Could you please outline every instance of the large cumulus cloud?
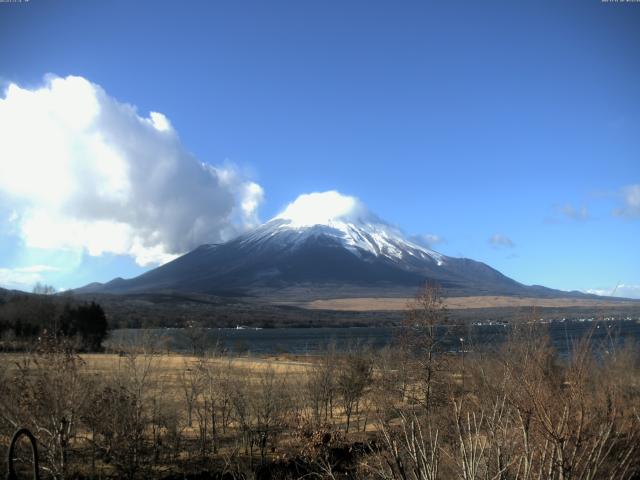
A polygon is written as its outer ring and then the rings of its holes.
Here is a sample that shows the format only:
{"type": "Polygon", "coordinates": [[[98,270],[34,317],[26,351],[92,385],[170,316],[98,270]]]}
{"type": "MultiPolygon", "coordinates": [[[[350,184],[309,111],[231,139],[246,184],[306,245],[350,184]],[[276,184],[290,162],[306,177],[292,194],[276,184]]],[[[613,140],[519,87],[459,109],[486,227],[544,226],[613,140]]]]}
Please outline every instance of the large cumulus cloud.
{"type": "Polygon", "coordinates": [[[140,265],[162,263],[201,244],[225,241],[258,222],[257,213],[263,193],[259,185],[246,179],[232,165],[214,166],[201,162],[188,153],[168,119],[160,113],[152,112],[147,117],[139,114],[135,107],[112,98],[99,86],[81,77],[70,76],[65,78],[48,77],[42,87],[30,90],[11,83],[0,100],[0,203],[15,231],[29,247],[53,249],[82,249],[92,255],[107,253],[132,255],[140,265]]]}

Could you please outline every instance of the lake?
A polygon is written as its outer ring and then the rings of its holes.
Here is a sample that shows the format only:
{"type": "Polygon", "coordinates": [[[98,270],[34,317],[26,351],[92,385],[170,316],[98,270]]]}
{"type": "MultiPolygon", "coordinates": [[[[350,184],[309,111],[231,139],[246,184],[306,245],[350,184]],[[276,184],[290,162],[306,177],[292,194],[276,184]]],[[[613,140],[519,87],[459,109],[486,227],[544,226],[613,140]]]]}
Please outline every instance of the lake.
{"type": "MultiPolygon", "coordinates": [[[[217,343],[232,353],[277,354],[316,354],[332,343],[339,352],[358,344],[380,349],[392,343],[398,329],[394,327],[355,327],[351,328],[285,328],[263,329],[242,328],[236,329],[204,329],[192,330],[180,328],[152,329],[121,329],[112,331],[107,346],[117,350],[119,345],[133,345],[152,344],[161,349],[179,352],[191,352],[195,346],[212,350],[217,343]]],[[[552,343],[561,355],[567,355],[575,342],[590,332],[595,343],[606,346],[620,346],[630,340],[640,342],[640,319],[626,320],[596,321],[556,321],[542,325],[548,330],[552,343]]],[[[503,324],[483,324],[461,327],[443,337],[443,347],[445,351],[475,350],[495,347],[506,340],[511,327],[503,324]]]]}

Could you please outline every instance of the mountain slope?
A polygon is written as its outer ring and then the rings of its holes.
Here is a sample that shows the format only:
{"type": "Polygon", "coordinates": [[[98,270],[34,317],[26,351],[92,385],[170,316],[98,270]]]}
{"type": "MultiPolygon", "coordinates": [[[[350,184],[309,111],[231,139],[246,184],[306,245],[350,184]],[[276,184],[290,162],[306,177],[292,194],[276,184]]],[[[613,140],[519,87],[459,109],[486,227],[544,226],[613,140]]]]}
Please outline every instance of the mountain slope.
{"type": "Polygon", "coordinates": [[[372,214],[351,197],[332,197],[325,194],[313,194],[325,196],[313,199],[310,205],[291,204],[283,213],[259,227],[223,244],[204,245],[166,264],[130,280],[115,279],[105,284],[92,284],[78,290],[85,293],[134,293],[160,291],[197,292],[211,294],[243,295],[276,298],[294,297],[299,300],[324,298],[412,296],[418,287],[428,281],[440,283],[446,296],[481,295],[514,295],[544,297],[576,296],[580,294],[522,285],[483,263],[469,259],[448,257],[410,241],[397,229],[372,214]]]}

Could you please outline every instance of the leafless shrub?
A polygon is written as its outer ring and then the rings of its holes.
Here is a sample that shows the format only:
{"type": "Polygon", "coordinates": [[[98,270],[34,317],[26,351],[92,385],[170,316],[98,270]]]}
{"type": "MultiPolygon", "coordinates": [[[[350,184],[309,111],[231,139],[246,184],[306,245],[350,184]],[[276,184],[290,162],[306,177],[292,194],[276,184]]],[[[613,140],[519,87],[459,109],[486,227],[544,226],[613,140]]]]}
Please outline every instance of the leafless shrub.
{"type": "Polygon", "coordinates": [[[467,411],[463,413],[461,404],[456,404],[456,425],[459,439],[457,444],[467,453],[477,451],[478,455],[463,455],[462,450],[457,458],[466,478],[476,478],[479,470],[496,478],[541,479],[561,479],[626,478],[632,470],[640,433],[640,424],[622,393],[627,388],[619,384],[620,375],[602,375],[615,366],[606,358],[598,360],[593,351],[594,346],[589,335],[577,343],[568,359],[562,361],[552,349],[547,335],[535,326],[528,326],[516,331],[499,356],[500,361],[485,365],[481,378],[495,383],[489,388],[481,388],[467,411]],[[492,378],[485,372],[493,368],[492,378]]]}
{"type": "Polygon", "coordinates": [[[373,470],[381,479],[424,480],[438,480],[440,473],[439,467],[441,451],[439,443],[439,432],[428,424],[424,425],[415,413],[407,413],[399,412],[399,427],[393,428],[387,423],[381,423],[379,429],[383,443],[384,449],[377,455],[373,470]]]}
{"type": "Polygon", "coordinates": [[[152,453],[146,433],[153,420],[149,405],[154,379],[153,373],[154,357],[151,353],[142,354],[130,353],[120,357],[113,378],[106,380],[102,389],[96,393],[92,407],[97,414],[92,420],[95,433],[95,441],[106,462],[112,464],[120,476],[127,478],[134,478],[143,473],[152,462],[152,453]]]}
{"type": "Polygon", "coordinates": [[[26,427],[34,434],[40,446],[40,452],[44,459],[42,468],[56,478],[65,479],[69,473],[69,455],[72,444],[78,434],[81,413],[87,398],[87,393],[81,377],[81,370],[85,363],[62,344],[52,343],[43,346],[31,355],[20,360],[4,384],[0,397],[2,408],[1,414],[6,426],[14,430],[20,427],[26,427]]]}

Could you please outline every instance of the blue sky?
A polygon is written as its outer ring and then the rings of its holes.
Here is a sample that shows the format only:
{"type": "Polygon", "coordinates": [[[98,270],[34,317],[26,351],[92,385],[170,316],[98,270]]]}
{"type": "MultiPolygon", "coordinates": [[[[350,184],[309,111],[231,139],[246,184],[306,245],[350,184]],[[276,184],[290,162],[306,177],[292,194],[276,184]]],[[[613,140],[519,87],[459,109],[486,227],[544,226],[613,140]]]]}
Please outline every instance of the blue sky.
{"type": "MultiPolygon", "coordinates": [[[[0,76],[6,128],[0,130],[0,152],[6,180],[0,187],[0,285],[25,287],[38,278],[62,289],[136,274],[192,245],[177,235],[187,229],[192,243],[204,238],[215,242],[276,214],[302,193],[333,190],[358,197],[368,208],[412,235],[429,235],[433,248],[445,254],[479,259],[524,283],[567,289],[610,291],[620,281],[624,294],[640,296],[640,3],[603,3],[598,0],[497,2],[219,1],[184,2],[32,0],[20,3],[0,3],[0,76]],[[48,144],[30,118],[23,118],[18,136],[10,132],[26,95],[43,89],[53,98],[71,90],[74,102],[97,101],[102,136],[128,152],[123,168],[154,173],[154,162],[170,150],[176,184],[164,176],[158,191],[140,173],[128,188],[142,199],[188,198],[174,211],[175,228],[156,232],[153,221],[168,221],[165,213],[132,210],[131,216],[104,213],[118,198],[117,175],[110,169],[109,203],[92,202],[88,187],[70,201],[15,187],[29,175],[46,182],[68,162],[50,161],[45,146],[34,164],[13,154],[48,144]],[[69,232],[95,221],[119,221],[124,231],[111,242],[98,243],[78,232],[71,238],[50,238],[43,220],[60,218],[69,232]],[[201,161],[215,168],[214,181],[186,164],[201,161]],[[207,227],[190,228],[175,219],[206,218],[207,227]],[[145,140],[134,146],[124,137],[138,127],[145,140]],[[135,105],[135,112],[123,112],[122,104],[135,105]],[[253,201],[251,212],[239,206],[253,201]],[[66,81],[70,74],[86,80],[66,81]],[[203,188],[194,195],[193,181],[203,188]]],[[[68,181],[100,185],[102,162],[95,160],[90,174],[76,169],[68,181]]],[[[32,115],[89,115],[80,108],[61,112],[35,106],[32,115]]],[[[63,135],[70,146],[86,145],[74,137],[80,131],[72,120],[63,135]]],[[[84,158],[96,151],[84,146],[84,158]]]]}

